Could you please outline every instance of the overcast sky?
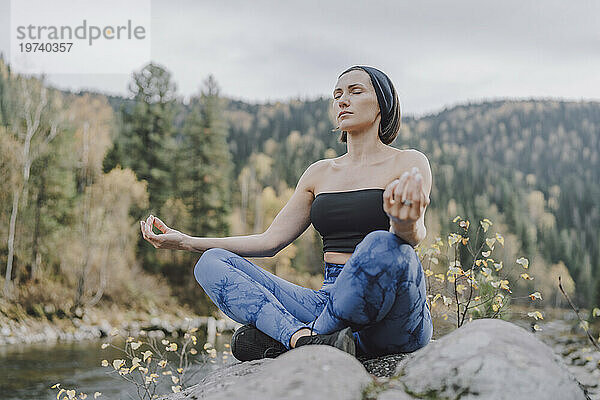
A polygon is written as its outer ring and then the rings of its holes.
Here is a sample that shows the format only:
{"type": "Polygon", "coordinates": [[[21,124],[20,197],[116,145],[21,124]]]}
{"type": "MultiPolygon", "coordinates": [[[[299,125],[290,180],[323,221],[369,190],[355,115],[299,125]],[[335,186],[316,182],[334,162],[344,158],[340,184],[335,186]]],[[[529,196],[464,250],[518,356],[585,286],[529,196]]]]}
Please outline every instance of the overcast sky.
{"type": "MultiPolygon", "coordinates": [[[[364,64],[379,68],[390,76],[399,94],[404,114],[423,115],[459,103],[501,98],[531,98],[600,99],[600,0],[491,1],[425,1],[328,1],[324,0],[280,1],[271,0],[233,1],[172,1],[154,0],[151,9],[151,58],[171,71],[180,96],[195,94],[209,73],[214,74],[225,96],[256,102],[330,96],[339,73],[351,65],[364,64]]],[[[90,88],[113,94],[127,95],[127,85],[131,78],[128,74],[60,74],[47,77],[50,82],[62,88],[90,88]]],[[[0,0],[0,51],[6,55],[10,46],[9,30],[10,0],[0,0]]]]}

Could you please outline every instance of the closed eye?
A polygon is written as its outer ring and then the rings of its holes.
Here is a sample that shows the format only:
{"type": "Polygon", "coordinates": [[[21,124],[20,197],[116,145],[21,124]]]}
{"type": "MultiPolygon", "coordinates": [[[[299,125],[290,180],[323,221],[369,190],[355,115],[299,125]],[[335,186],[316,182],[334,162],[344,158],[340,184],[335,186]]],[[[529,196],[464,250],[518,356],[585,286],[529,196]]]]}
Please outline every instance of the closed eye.
{"type": "MultiPolygon", "coordinates": [[[[360,90],[355,90],[350,93],[355,94],[359,94],[363,92],[360,90]]],[[[336,100],[341,96],[334,96],[334,100],[335,98],[336,100]]]]}

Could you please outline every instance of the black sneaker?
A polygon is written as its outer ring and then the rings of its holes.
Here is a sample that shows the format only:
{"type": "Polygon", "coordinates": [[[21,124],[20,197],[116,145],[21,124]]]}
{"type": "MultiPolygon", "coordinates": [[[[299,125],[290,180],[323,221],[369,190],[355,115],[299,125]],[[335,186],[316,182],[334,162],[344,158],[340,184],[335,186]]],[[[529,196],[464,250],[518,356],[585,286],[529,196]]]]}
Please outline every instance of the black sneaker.
{"type": "Polygon", "coordinates": [[[250,324],[246,324],[236,330],[232,336],[231,341],[231,347],[232,355],[237,359],[241,361],[248,361],[266,358],[274,358],[288,350],[283,344],[269,336],[250,324]]]}
{"type": "Polygon", "coordinates": [[[327,345],[335,347],[352,355],[352,356],[356,356],[356,347],[351,328],[348,327],[330,334],[319,334],[308,336],[303,336],[297,339],[295,346],[296,347],[313,344],[327,345]]]}

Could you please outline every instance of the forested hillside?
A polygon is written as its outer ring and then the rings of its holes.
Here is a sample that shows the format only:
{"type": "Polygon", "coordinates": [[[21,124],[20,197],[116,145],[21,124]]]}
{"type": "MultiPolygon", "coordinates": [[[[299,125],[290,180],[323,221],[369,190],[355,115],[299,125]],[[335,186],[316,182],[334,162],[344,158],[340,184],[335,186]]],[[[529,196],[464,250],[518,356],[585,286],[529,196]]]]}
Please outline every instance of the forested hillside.
{"type": "MultiPolygon", "coordinates": [[[[141,237],[138,221],[152,213],[176,229],[195,236],[219,237],[263,232],[290,197],[301,174],[314,161],[345,153],[345,144],[339,143],[330,114],[330,99],[294,100],[272,104],[249,104],[221,96],[218,82],[211,76],[200,82],[197,95],[183,103],[167,67],[150,64],[132,75],[129,97],[108,97],[94,93],[67,93],[55,90],[40,80],[18,76],[0,59],[0,222],[5,228],[0,235],[0,260],[4,298],[13,300],[29,313],[49,304],[68,313],[73,308],[115,304],[143,309],[185,303],[201,314],[215,309],[193,278],[193,265],[201,254],[155,249],[141,237]]],[[[417,149],[428,156],[433,172],[431,203],[427,211],[428,243],[456,229],[451,220],[458,214],[476,224],[479,219],[490,218],[507,239],[504,258],[512,262],[520,255],[528,258],[549,306],[557,302],[556,275],[571,276],[577,285],[575,299],[581,307],[600,304],[600,264],[599,257],[600,189],[599,164],[600,102],[578,102],[535,100],[508,100],[459,105],[419,118],[405,116],[394,147],[417,149]]],[[[257,263],[283,277],[318,289],[323,265],[320,238],[312,226],[291,245],[272,258],[256,259],[257,263]]]]}
{"type": "MultiPolygon", "coordinates": [[[[577,283],[579,300],[599,301],[600,247],[599,225],[600,221],[600,103],[532,99],[498,101],[456,106],[422,118],[404,117],[400,133],[392,145],[399,148],[414,148],[426,154],[430,161],[434,181],[430,209],[437,209],[442,232],[451,230],[451,219],[457,214],[476,220],[489,216],[493,210],[515,235],[524,254],[542,264],[565,264],[577,283]]],[[[274,175],[270,185],[284,178],[288,186],[292,186],[312,160],[345,153],[345,145],[335,142],[338,135],[330,132],[332,125],[327,115],[329,103],[326,98],[310,102],[267,105],[248,107],[236,102],[229,105],[229,115],[232,124],[230,145],[238,166],[247,164],[248,155],[253,151],[261,151],[272,158],[274,175]]]]}

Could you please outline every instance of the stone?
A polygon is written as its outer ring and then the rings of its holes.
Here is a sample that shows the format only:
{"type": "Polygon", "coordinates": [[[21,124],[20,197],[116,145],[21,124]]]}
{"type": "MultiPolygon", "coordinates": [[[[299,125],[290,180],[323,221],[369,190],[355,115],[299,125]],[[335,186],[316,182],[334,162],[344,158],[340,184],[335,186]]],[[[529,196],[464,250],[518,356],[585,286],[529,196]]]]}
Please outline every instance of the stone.
{"type": "Polygon", "coordinates": [[[539,340],[531,333],[512,323],[497,319],[478,319],[468,323],[411,354],[398,364],[396,375],[390,380],[389,388],[406,392],[414,397],[464,400],[479,399],[511,400],[554,399],[585,400],[589,398],[558,356],[554,354],[551,348],[539,340]]]}
{"type": "Polygon", "coordinates": [[[367,372],[377,377],[389,377],[394,375],[397,366],[399,362],[411,353],[400,353],[398,354],[393,354],[371,359],[359,359],[365,368],[367,372]]]}
{"type": "Polygon", "coordinates": [[[308,398],[320,398],[330,400],[362,400],[362,392],[373,380],[360,362],[352,356],[334,347],[321,345],[312,345],[297,348],[286,352],[274,359],[265,359],[235,364],[209,374],[197,385],[193,386],[182,392],[169,395],[164,399],[175,400],[189,399],[226,400],[234,399],[289,400],[304,400],[308,398]]]}
{"type": "Polygon", "coordinates": [[[379,395],[376,400],[414,400],[415,398],[409,395],[402,390],[400,389],[393,388],[385,391],[379,394],[379,395]]]}

